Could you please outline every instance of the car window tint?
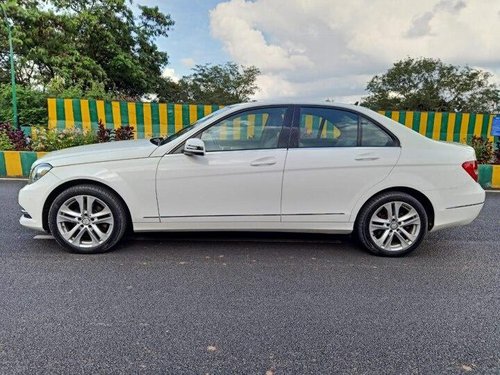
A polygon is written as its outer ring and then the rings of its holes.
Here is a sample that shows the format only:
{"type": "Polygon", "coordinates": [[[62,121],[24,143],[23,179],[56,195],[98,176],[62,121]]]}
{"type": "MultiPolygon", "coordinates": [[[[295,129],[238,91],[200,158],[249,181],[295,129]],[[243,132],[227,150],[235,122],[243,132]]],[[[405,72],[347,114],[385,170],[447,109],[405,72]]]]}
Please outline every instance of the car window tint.
{"type": "Polygon", "coordinates": [[[303,148],[312,147],[353,147],[357,146],[358,138],[358,115],[351,112],[331,108],[311,107],[301,107],[300,112],[299,123],[298,146],[303,148]]]}
{"type": "Polygon", "coordinates": [[[383,130],[378,126],[372,122],[365,118],[361,118],[360,122],[361,130],[361,146],[366,147],[389,147],[394,145],[394,140],[383,130]]]}
{"type": "Polygon", "coordinates": [[[273,107],[247,111],[228,118],[219,122],[202,132],[200,138],[204,141],[207,152],[218,151],[247,150],[250,149],[264,149],[277,148],[280,134],[284,121],[287,107],[273,107]]]}

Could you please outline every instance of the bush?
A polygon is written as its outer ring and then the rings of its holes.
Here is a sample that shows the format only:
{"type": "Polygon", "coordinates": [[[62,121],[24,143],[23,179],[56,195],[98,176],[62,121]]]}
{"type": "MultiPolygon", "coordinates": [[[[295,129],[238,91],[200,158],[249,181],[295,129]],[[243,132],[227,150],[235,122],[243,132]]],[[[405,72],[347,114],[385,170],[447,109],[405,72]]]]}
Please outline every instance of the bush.
{"type": "Polygon", "coordinates": [[[483,137],[478,137],[474,135],[467,144],[474,148],[476,154],[476,158],[478,163],[485,164],[493,162],[494,156],[495,156],[492,142],[486,138],[485,140],[483,137]]]}
{"type": "Polygon", "coordinates": [[[65,148],[95,143],[97,140],[96,135],[92,132],[85,132],[78,128],[60,130],[56,129],[49,129],[42,127],[38,127],[33,129],[34,136],[32,142],[32,149],[35,151],[53,151],[65,148]]]}
{"type": "MultiPolygon", "coordinates": [[[[26,150],[30,150],[30,147],[28,143],[28,140],[23,131],[14,128],[8,123],[0,123],[0,134],[2,134],[2,146],[9,147],[10,150],[21,151],[26,150]],[[6,141],[7,138],[9,142],[6,141]]],[[[4,149],[1,146],[0,149],[4,149]]]]}
{"type": "Polygon", "coordinates": [[[100,119],[98,123],[97,138],[97,142],[102,143],[113,141],[130,140],[134,138],[134,127],[128,126],[122,126],[117,129],[107,129],[101,120],[100,119]]]}
{"type": "Polygon", "coordinates": [[[0,132],[0,150],[9,151],[9,150],[13,150],[13,146],[9,138],[5,132],[0,132]]]}

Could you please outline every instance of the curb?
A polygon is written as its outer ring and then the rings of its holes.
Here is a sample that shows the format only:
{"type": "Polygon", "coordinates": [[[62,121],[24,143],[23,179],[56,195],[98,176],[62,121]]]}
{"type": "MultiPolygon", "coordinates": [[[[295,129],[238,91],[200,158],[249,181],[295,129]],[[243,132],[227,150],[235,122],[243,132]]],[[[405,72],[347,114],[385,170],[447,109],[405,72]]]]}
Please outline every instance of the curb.
{"type": "MultiPolygon", "coordinates": [[[[46,152],[18,151],[0,151],[0,178],[5,177],[28,177],[31,166],[36,160],[46,154],[46,152]]],[[[500,189],[500,165],[483,164],[478,166],[479,178],[479,182],[484,189],[500,189]]]]}

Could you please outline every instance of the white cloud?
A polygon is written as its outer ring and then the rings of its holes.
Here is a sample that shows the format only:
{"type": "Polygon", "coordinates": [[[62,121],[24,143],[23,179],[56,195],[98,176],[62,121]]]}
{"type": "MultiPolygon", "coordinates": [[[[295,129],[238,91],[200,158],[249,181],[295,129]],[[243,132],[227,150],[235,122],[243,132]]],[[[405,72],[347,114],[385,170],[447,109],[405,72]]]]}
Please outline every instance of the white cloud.
{"type": "Polygon", "coordinates": [[[194,59],[190,57],[186,57],[188,58],[183,58],[182,57],[181,62],[185,67],[189,68],[192,68],[196,63],[194,59]]]}
{"type": "Polygon", "coordinates": [[[349,99],[358,98],[365,94],[364,89],[368,80],[374,75],[386,71],[394,62],[407,56],[418,57],[435,57],[454,64],[478,66],[496,73],[500,70],[500,30],[496,27],[499,21],[500,2],[496,0],[422,0],[418,1],[366,0],[231,0],[218,4],[210,13],[211,35],[220,40],[232,59],[241,64],[258,66],[263,73],[258,82],[261,88],[256,98],[279,97],[299,97],[349,99]]]}
{"type": "Polygon", "coordinates": [[[180,78],[180,77],[176,75],[175,70],[172,68],[168,68],[168,67],[163,70],[162,75],[163,77],[172,79],[174,82],[178,82],[180,78]]]}

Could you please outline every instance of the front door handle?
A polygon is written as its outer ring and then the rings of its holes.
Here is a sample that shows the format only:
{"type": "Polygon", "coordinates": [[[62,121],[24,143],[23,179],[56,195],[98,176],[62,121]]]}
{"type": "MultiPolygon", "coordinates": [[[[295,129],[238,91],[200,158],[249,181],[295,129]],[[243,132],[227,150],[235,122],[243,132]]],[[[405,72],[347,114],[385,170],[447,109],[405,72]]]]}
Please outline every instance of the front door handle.
{"type": "Polygon", "coordinates": [[[277,163],[277,159],[274,157],[265,157],[254,160],[249,164],[252,166],[268,166],[273,165],[277,163]]]}

